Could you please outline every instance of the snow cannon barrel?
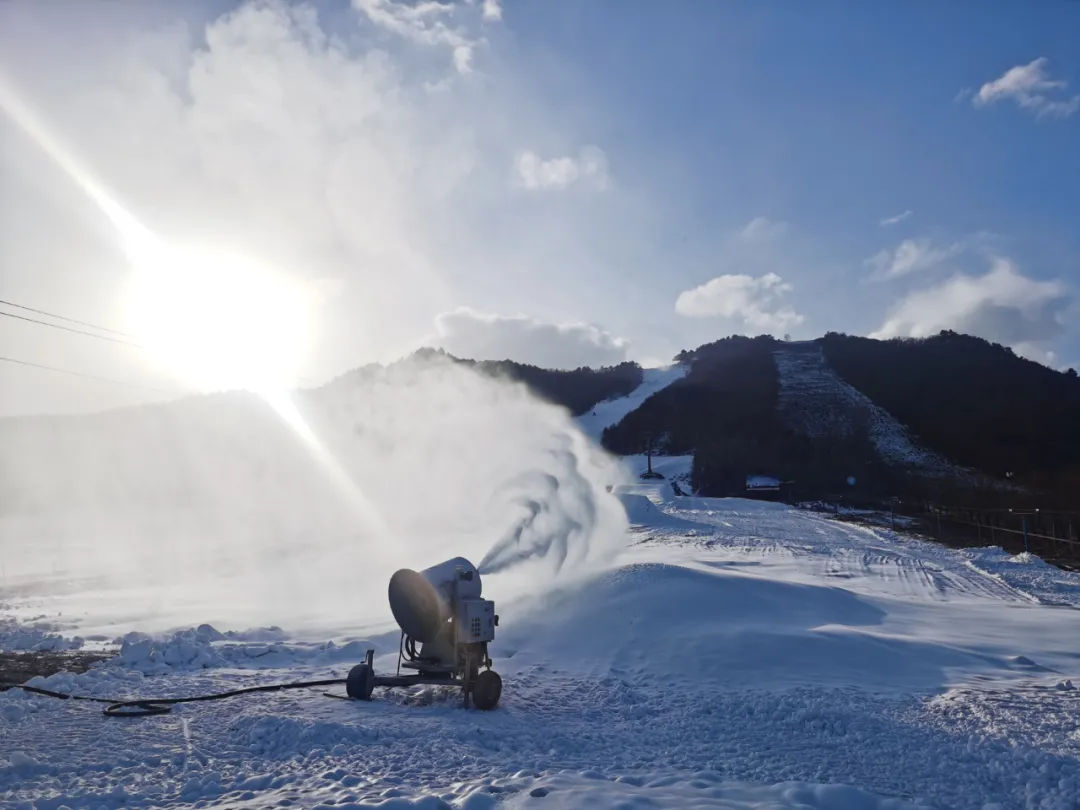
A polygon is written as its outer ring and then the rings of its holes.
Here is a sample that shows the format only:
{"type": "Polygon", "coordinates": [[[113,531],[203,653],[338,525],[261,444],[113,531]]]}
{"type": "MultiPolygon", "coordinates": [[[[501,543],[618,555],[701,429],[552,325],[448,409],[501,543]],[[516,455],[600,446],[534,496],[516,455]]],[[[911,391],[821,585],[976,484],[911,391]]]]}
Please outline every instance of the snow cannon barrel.
{"type": "Polygon", "coordinates": [[[396,621],[406,635],[421,643],[433,643],[450,616],[451,610],[450,601],[456,590],[458,598],[479,598],[483,590],[479,572],[473,564],[459,556],[419,572],[409,569],[399,569],[390,579],[388,594],[391,610],[396,621]]]}

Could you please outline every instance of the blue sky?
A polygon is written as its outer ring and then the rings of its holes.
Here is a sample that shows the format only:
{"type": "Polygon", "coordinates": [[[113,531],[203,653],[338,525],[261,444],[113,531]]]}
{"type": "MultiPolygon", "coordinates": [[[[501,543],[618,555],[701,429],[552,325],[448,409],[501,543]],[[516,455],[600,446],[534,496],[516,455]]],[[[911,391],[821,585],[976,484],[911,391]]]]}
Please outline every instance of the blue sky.
{"type": "MultiPolygon", "coordinates": [[[[807,268],[795,256],[783,276],[798,282],[807,318],[801,333],[840,329],[864,333],[877,329],[898,288],[894,285],[863,286],[863,259],[910,237],[948,244],[985,231],[994,234],[1001,248],[1035,278],[1080,279],[1080,115],[1042,119],[1008,101],[980,109],[956,99],[964,88],[976,89],[1013,67],[1046,57],[1052,79],[1071,80],[1059,96],[1067,100],[1080,91],[1080,3],[1016,4],[806,3],[671,3],[662,14],[641,15],[642,4],[555,2],[507,4],[506,19],[529,60],[535,50],[562,64],[559,92],[572,93],[576,77],[584,76],[588,92],[602,99],[616,121],[602,140],[619,173],[664,188],[682,207],[688,235],[740,224],[757,215],[788,222],[805,240],[807,268]],[[677,156],[658,170],[672,178],[656,177],[650,155],[677,156]],[[880,220],[909,210],[914,213],[893,227],[881,228],[880,220]]],[[[1066,338],[1061,349],[1075,357],[1076,343],[1066,338]]]]}
{"type": "MultiPolygon", "coordinates": [[[[830,330],[883,336],[932,334],[943,327],[975,332],[1054,366],[1080,363],[1080,340],[1074,328],[1080,252],[1080,2],[1024,4],[524,1],[401,4],[390,0],[321,0],[311,14],[297,4],[78,2],[59,0],[49,6],[17,0],[0,5],[0,76],[56,139],[147,227],[177,246],[230,251],[261,262],[312,291],[311,333],[299,377],[313,383],[364,362],[391,360],[422,344],[439,344],[456,353],[559,365],[666,361],[678,350],[733,333],[816,336],[830,330]]],[[[10,116],[0,123],[3,298],[123,330],[131,324],[131,258],[101,213],[10,116]]],[[[4,349],[23,359],[164,388],[190,385],[152,353],[124,352],[70,335],[2,319],[4,349]]],[[[24,369],[0,369],[11,413],[106,407],[140,397],[24,369]]]]}

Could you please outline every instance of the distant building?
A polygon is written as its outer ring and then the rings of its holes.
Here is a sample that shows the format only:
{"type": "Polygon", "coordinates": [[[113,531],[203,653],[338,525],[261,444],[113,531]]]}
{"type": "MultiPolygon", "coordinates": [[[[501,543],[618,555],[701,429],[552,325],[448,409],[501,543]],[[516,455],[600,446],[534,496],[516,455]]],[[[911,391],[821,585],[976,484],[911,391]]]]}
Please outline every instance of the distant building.
{"type": "Polygon", "coordinates": [[[789,501],[791,494],[792,481],[785,481],[772,476],[758,475],[746,476],[746,497],[754,499],[773,501],[789,501]]]}
{"type": "Polygon", "coordinates": [[[781,487],[781,483],[780,479],[768,476],[753,475],[746,477],[746,490],[756,492],[775,492],[779,491],[781,487]]]}

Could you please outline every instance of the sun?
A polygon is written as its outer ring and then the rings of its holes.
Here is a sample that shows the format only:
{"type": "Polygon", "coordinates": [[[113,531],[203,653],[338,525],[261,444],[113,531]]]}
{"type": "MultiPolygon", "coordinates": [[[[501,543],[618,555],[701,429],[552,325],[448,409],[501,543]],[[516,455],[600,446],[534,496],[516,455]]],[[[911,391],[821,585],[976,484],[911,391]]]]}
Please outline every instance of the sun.
{"type": "Polygon", "coordinates": [[[128,323],[141,344],[166,368],[200,388],[212,390],[243,389],[267,395],[293,388],[308,344],[310,295],[305,287],[241,255],[215,250],[170,247],[152,239],[131,250],[134,273],[127,300],[128,323]]]}

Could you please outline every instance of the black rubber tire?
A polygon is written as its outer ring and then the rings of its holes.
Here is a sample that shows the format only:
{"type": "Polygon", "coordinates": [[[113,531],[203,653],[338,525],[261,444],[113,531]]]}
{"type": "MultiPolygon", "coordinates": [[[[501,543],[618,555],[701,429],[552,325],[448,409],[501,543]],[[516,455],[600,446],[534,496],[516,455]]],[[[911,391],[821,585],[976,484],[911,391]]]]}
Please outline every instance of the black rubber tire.
{"type": "Polygon", "coordinates": [[[479,673],[472,685],[472,702],[478,710],[489,711],[496,707],[501,696],[502,686],[501,677],[491,669],[479,673]]]}
{"type": "Polygon", "coordinates": [[[364,663],[355,666],[349,671],[346,681],[346,692],[350,698],[367,701],[371,700],[374,687],[374,671],[368,664],[364,663]]]}

